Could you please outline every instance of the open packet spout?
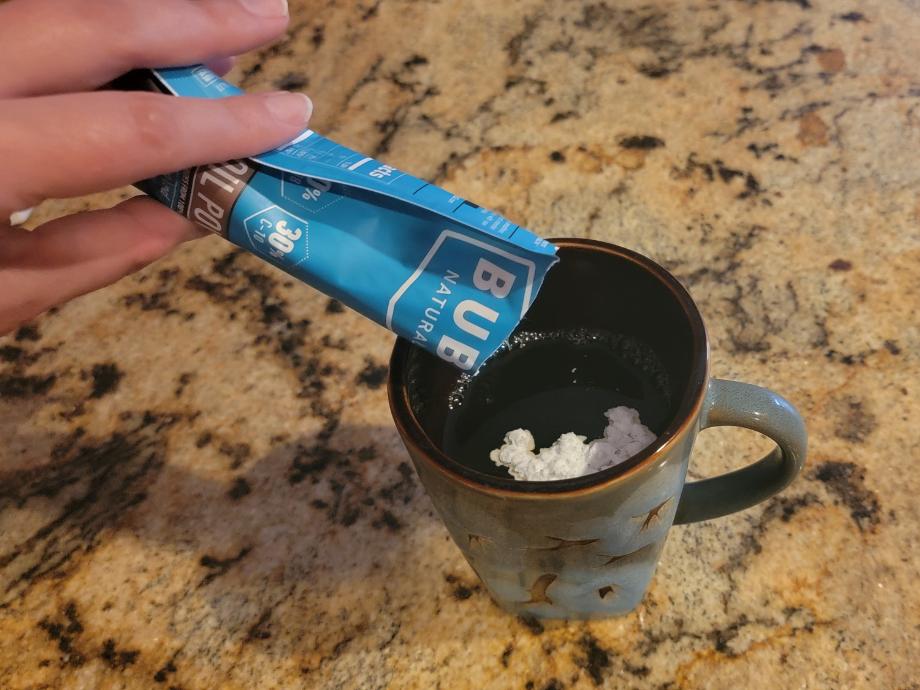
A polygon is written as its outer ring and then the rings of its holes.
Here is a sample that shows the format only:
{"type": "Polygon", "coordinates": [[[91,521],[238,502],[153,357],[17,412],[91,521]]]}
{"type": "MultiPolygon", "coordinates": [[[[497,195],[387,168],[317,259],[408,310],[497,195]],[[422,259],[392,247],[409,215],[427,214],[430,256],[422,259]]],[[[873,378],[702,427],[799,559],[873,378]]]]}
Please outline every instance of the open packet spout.
{"type": "MultiPolygon", "coordinates": [[[[255,254],[461,369],[474,371],[505,341],[533,302],[548,270],[556,261],[556,247],[497,214],[372,158],[355,152],[308,129],[287,145],[251,158],[201,166],[145,180],[135,186],[209,231],[255,254]]],[[[134,71],[115,84],[118,88],[152,90],[184,97],[220,98],[243,93],[203,66],[134,71]]]]}

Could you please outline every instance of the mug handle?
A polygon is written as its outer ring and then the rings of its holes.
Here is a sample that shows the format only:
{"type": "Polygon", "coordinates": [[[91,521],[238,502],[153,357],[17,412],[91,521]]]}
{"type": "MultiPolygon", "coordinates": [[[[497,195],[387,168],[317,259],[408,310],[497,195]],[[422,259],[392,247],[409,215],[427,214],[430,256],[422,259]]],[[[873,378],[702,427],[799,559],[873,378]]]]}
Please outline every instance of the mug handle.
{"type": "Polygon", "coordinates": [[[707,479],[686,483],[676,511],[674,524],[682,524],[715,518],[748,508],[770,497],[788,485],[803,467],[807,446],[807,435],[803,419],[791,403],[772,391],[755,385],[713,378],[710,382],[700,417],[700,429],[722,426],[736,426],[751,429],[767,436],[778,445],[773,451],[757,462],[735,471],[707,479]]]}

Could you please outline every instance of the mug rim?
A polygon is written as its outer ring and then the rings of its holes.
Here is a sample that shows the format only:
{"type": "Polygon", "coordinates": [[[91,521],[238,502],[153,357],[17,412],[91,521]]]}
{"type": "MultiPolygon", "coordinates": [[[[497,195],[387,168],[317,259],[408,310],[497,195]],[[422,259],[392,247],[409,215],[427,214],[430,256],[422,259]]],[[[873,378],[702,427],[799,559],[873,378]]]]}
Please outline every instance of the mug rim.
{"type": "Polygon", "coordinates": [[[557,238],[548,240],[560,248],[585,249],[604,253],[632,262],[663,284],[670,292],[682,309],[691,329],[693,348],[689,380],[672,421],[657,438],[656,442],[626,461],[600,472],[573,478],[547,481],[528,481],[497,477],[471,469],[449,457],[425,431],[412,409],[404,376],[408,358],[414,347],[406,338],[398,338],[392,350],[387,383],[387,391],[391,414],[404,443],[411,447],[413,457],[422,458],[427,466],[472,489],[491,494],[520,498],[549,498],[567,494],[582,494],[599,490],[620,482],[653,464],[681,441],[692,422],[697,419],[705,396],[709,372],[709,344],[703,320],[695,303],[684,286],[667,270],[646,256],[617,245],[587,238],[557,238]]]}

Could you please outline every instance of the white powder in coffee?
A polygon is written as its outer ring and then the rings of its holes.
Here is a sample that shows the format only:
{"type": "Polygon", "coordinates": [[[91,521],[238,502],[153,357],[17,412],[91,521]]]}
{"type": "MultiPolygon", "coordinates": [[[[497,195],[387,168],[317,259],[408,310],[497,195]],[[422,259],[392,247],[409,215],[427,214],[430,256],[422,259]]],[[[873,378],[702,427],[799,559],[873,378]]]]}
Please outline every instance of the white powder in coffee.
{"type": "Polygon", "coordinates": [[[501,448],[491,451],[490,458],[496,465],[505,467],[516,480],[547,481],[577,477],[598,472],[623,462],[642,450],[656,439],[656,435],[643,425],[636,410],[625,406],[608,409],[605,414],[608,420],[603,438],[586,443],[586,437],[571,432],[562,435],[548,448],[541,449],[535,454],[535,442],[530,430],[516,429],[507,433],[501,448]]]}

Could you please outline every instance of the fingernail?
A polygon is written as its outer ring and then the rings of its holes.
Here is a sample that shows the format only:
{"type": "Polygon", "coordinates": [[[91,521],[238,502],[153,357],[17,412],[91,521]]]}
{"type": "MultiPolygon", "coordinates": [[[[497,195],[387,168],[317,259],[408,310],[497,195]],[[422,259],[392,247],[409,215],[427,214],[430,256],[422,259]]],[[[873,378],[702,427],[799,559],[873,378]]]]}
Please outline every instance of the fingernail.
{"type": "Polygon", "coordinates": [[[12,226],[20,225],[26,222],[30,217],[32,213],[33,209],[30,208],[15,212],[10,215],[9,224],[12,226]]]}
{"type": "Polygon", "coordinates": [[[275,92],[265,96],[266,107],[275,118],[290,124],[300,126],[305,126],[311,117],[313,108],[312,101],[304,94],[289,92],[275,92]]]}
{"type": "Polygon", "coordinates": [[[240,0],[241,4],[250,12],[260,17],[266,18],[289,17],[289,12],[287,0],[240,0]]]}

